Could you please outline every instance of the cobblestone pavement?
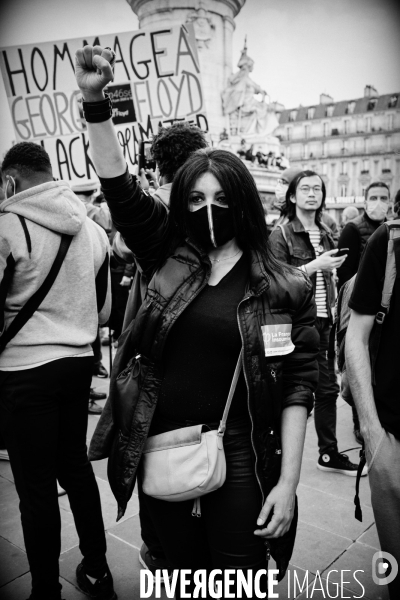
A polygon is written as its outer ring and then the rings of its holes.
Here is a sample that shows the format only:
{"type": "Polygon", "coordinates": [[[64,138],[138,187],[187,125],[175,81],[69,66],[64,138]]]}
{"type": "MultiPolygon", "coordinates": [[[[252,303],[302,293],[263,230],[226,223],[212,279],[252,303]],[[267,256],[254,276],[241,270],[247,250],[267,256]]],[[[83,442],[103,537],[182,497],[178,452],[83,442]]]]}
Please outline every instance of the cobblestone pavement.
{"type": "MultiPolygon", "coordinates": [[[[372,558],[379,546],[370,500],[368,476],[361,479],[360,495],[363,512],[363,523],[355,520],[353,503],[355,478],[317,471],[317,440],[312,416],[308,422],[300,485],[298,489],[300,518],[295,548],[287,576],[275,589],[281,599],[304,598],[363,598],[371,600],[388,600],[387,586],[377,586],[372,579],[372,558]]],[[[119,600],[140,600],[139,582],[140,568],[138,553],[141,543],[138,513],[139,507],[137,493],[133,494],[124,518],[116,524],[116,503],[109,487],[106,471],[106,460],[92,463],[100,490],[108,547],[108,558],[119,600]]],[[[24,547],[17,497],[9,462],[0,461],[0,600],[27,600],[30,589],[30,573],[24,547]]],[[[62,518],[62,547],[60,565],[63,596],[66,600],[82,600],[86,597],[75,586],[75,569],[80,560],[77,536],[67,496],[62,496],[59,501],[62,518]]],[[[337,431],[340,451],[357,446],[352,431],[351,409],[339,399],[337,431]]],[[[98,391],[107,391],[109,380],[95,378],[94,384],[98,391]]],[[[88,440],[93,432],[99,417],[89,415],[88,440]]],[[[358,451],[354,450],[348,454],[357,463],[358,451]]],[[[163,590],[161,598],[167,598],[163,590]]],[[[275,567],[272,560],[269,568],[275,567]]]]}

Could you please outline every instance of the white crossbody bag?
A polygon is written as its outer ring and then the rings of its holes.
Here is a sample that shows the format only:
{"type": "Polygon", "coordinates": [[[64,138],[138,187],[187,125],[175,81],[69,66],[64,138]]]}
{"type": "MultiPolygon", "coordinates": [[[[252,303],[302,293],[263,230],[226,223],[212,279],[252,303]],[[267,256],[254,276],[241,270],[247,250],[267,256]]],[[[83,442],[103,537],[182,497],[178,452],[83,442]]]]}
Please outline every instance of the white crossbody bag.
{"type": "Polygon", "coordinates": [[[149,437],[145,445],[143,455],[143,478],[142,487],[144,493],[155,498],[171,502],[176,502],[195,499],[192,515],[200,517],[200,497],[218,489],[222,486],[226,478],[226,463],[223,442],[227,419],[230,407],[242,366],[242,350],[238,359],[223,415],[217,430],[210,430],[208,426],[204,424],[186,427],[149,437]]]}

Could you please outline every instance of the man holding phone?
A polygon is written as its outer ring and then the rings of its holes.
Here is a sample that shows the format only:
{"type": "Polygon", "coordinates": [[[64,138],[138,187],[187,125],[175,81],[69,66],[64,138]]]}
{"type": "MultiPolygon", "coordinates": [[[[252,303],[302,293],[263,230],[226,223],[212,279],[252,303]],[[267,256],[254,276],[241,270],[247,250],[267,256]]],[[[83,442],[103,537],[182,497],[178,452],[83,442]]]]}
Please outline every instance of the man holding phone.
{"type": "Polygon", "coordinates": [[[345,247],[337,251],[331,231],[321,220],[326,194],[324,182],[318,174],[310,170],[299,172],[290,182],[286,195],[286,213],[288,222],[280,225],[272,232],[269,239],[276,257],[285,262],[303,270],[312,280],[317,311],[316,327],[320,335],[319,370],[319,381],[315,396],[315,405],[314,416],[320,454],[317,465],[320,470],[353,476],[357,475],[357,465],[351,462],[347,455],[339,452],[336,434],[336,403],[339,392],[339,388],[334,371],[329,366],[327,355],[329,336],[332,324],[332,308],[335,302],[335,285],[331,273],[343,264],[347,256],[345,247]]]}

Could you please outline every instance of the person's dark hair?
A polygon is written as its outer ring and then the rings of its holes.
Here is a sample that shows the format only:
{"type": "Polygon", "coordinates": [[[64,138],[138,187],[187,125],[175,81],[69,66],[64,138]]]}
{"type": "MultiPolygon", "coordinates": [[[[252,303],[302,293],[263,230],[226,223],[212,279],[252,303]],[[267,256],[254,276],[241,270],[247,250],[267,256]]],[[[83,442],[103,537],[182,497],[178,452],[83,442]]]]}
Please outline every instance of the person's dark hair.
{"type": "Polygon", "coordinates": [[[271,275],[278,273],[282,274],[287,271],[287,267],[275,259],[268,243],[268,231],[263,206],[253,178],[245,165],[235,154],[224,150],[208,148],[194,152],[189,160],[178,170],[173,182],[170,198],[170,211],[169,220],[160,257],[160,264],[188,237],[188,213],[189,195],[199,177],[207,173],[213,174],[220,184],[232,208],[235,236],[239,245],[244,252],[256,251],[260,256],[266,270],[271,275]]]}
{"type": "Polygon", "coordinates": [[[289,185],[288,189],[286,193],[286,216],[288,217],[289,221],[293,220],[296,215],[296,204],[291,201],[290,198],[291,196],[295,196],[298,186],[302,179],[309,177],[317,176],[321,179],[322,197],[322,202],[320,206],[316,211],[315,219],[318,223],[321,219],[321,214],[325,206],[326,190],[325,184],[323,180],[319,174],[314,171],[310,170],[304,170],[297,174],[292,180],[289,185]]]}
{"type": "Polygon", "coordinates": [[[38,173],[45,173],[52,174],[52,169],[50,159],[48,154],[41,145],[31,142],[20,142],[11,147],[6,154],[1,165],[1,171],[4,175],[9,168],[14,168],[24,177],[28,178],[33,176],[38,173]]]}
{"type": "Polygon", "coordinates": [[[386,183],[379,181],[377,181],[370,184],[369,184],[365,191],[365,200],[367,199],[369,190],[374,187],[379,187],[386,188],[389,194],[389,199],[390,197],[390,191],[389,187],[386,183]]]}
{"type": "Polygon", "coordinates": [[[192,152],[207,147],[207,142],[204,134],[201,129],[186,122],[181,122],[168,127],[161,127],[159,131],[153,139],[151,147],[151,152],[155,161],[157,162],[161,175],[167,178],[170,183],[172,181],[177,171],[186,161],[192,152]]]}

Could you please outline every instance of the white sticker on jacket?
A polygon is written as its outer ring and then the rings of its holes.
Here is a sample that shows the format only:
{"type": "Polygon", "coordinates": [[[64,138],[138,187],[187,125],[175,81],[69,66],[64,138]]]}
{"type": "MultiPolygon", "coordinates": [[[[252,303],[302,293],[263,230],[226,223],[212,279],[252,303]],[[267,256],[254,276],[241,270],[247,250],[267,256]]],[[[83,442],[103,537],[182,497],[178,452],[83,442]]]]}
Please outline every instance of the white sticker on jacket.
{"type": "Polygon", "coordinates": [[[296,348],[292,342],[291,337],[292,324],[277,324],[275,325],[267,325],[261,326],[265,351],[265,356],[267,357],[279,355],[285,355],[290,353],[296,348]]]}

